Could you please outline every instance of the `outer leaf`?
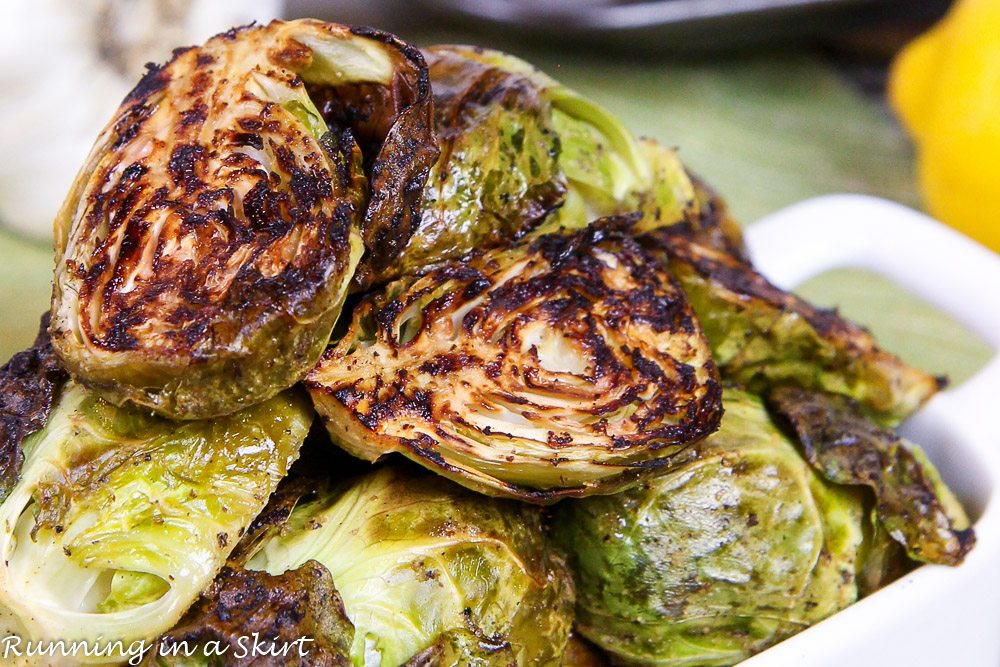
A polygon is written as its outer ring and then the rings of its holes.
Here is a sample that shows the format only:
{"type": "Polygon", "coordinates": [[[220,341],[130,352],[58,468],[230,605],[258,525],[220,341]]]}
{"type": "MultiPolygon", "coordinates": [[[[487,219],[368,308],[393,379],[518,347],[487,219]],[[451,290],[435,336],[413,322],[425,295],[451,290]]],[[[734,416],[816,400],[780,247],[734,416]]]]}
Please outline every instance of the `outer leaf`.
{"type": "Polygon", "coordinates": [[[0,502],[6,497],[16,482],[24,459],[21,444],[25,437],[43,427],[47,420],[55,395],[66,379],[66,375],[54,353],[48,332],[49,318],[47,313],[42,316],[37,337],[32,347],[15,355],[0,368],[0,502]]]}
{"type": "Polygon", "coordinates": [[[370,198],[361,224],[366,253],[353,282],[355,292],[383,282],[396,275],[400,258],[419,222],[425,184],[438,156],[430,81],[425,61],[418,49],[390,34],[370,28],[356,26],[350,28],[351,34],[379,43],[378,49],[390,58],[393,68],[390,79],[357,82],[345,86],[343,80],[345,68],[337,59],[331,58],[327,78],[307,88],[330,127],[349,131],[361,142],[370,183],[370,198]]]}
{"type": "Polygon", "coordinates": [[[554,532],[569,553],[578,589],[577,624],[580,633],[614,656],[615,663],[646,665],[731,665],[850,604],[858,597],[855,576],[863,536],[864,507],[860,493],[824,484],[771,421],[758,398],[729,389],[724,396],[726,411],[720,430],[688,451],[686,460],[667,473],[616,496],[594,497],[559,505],[554,532]]]}
{"type": "Polygon", "coordinates": [[[478,254],[465,262],[447,264],[423,277],[400,281],[359,304],[349,331],[307,378],[308,389],[334,440],[356,456],[373,461],[395,451],[472,489],[544,504],[565,496],[609,493],[669,463],[679,450],[716,429],[721,414],[720,389],[707,345],[681,291],[665,273],[658,270],[630,237],[605,222],[571,234],[554,234],[507,249],[478,254]]]}
{"type": "Polygon", "coordinates": [[[173,418],[190,419],[226,414],[268,398],[298,381],[316,363],[328,339],[363,250],[361,231],[374,257],[394,233],[408,234],[414,198],[433,156],[426,72],[418,52],[383,34],[313,21],[273,22],[267,26],[250,26],[219,35],[200,47],[181,50],[162,68],[153,67],[128,96],[95,145],[56,221],[57,262],[52,325],[54,346],[72,374],[116,404],[127,400],[173,418]],[[325,90],[324,108],[331,115],[346,108],[354,113],[359,90],[386,90],[391,122],[375,130],[362,122],[329,128],[308,91],[325,90]],[[377,133],[379,152],[362,156],[353,133],[377,133]],[[366,208],[368,178],[378,191],[366,208]]]}
{"type": "Polygon", "coordinates": [[[841,318],[835,311],[821,310],[771,284],[750,265],[725,252],[693,242],[686,233],[673,234],[668,229],[648,237],[647,247],[674,275],[685,290],[711,344],[713,356],[724,377],[760,393],[777,384],[790,384],[843,394],[857,400],[867,412],[883,423],[895,424],[917,409],[944,384],[944,379],[932,377],[903,363],[900,359],[881,349],[867,331],[841,318]]]}
{"type": "Polygon", "coordinates": [[[524,505],[484,498],[409,468],[385,467],[335,489],[321,487],[297,504],[286,524],[248,562],[248,568],[279,574],[313,559],[328,567],[356,631],[351,652],[353,664],[393,667],[415,660],[441,660],[443,665],[496,665],[511,657],[516,665],[559,665],[572,622],[573,589],[563,561],[547,549],[539,512],[524,505]]]}
{"type": "Polygon", "coordinates": [[[958,565],[975,543],[975,535],[961,506],[941,480],[936,469],[921,451],[890,430],[876,426],[863,415],[857,404],[842,396],[790,387],[779,387],[772,392],[770,399],[775,408],[791,422],[801,442],[807,459],[824,477],[836,483],[868,486],[875,492],[878,518],[890,535],[905,547],[909,556],[918,561],[958,565]]]}
{"type": "Polygon", "coordinates": [[[253,518],[258,514],[295,457],[313,416],[298,394],[285,393],[235,415],[210,421],[177,423],[150,416],[148,412],[114,407],[72,382],[62,393],[44,429],[24,441],[25,463],[20,480],[0,508],[0,608],[6,609],[9,625],[0,629],[33,640],[122,641],[126,647],[135,641],[152,639],[171,627],[212,580],[253,518]]]}

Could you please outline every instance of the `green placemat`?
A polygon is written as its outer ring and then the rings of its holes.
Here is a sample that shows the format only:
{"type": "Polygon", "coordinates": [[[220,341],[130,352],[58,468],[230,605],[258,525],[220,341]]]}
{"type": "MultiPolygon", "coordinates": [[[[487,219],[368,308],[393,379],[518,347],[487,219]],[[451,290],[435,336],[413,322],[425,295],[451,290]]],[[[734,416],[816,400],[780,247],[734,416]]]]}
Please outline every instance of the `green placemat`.
{"type": "Polygon", "coordinates": [[[994,353],[990,345],[957,322],[914,295],[876,273],[855,269],[839,269],[819,275],[800,286],[796,292],[816,304],[827,307],[838,307],[844,316],[866,324],[881,343],[909,363],[936,375],[948,376],[953,387],[960,384],[988,362],[994,353]]]}
{"type": "Polygon", "coordinates": [[[48,309],[50,300],[53,262],[51,249],[39,243],[27,241],[0,229],[0,361],[5,360],[17,351],[29,345],[37,334],[39,316],[48,309]]]}
{"type": "MultiPolygon", "coordinates": [[[[912,179],[912,160],[907,143],[882,107],[861,97],[822,62],[808,55],[763,56],[709,64],[665,64],[613,61],[604,58],[524,52],[520,54],[618,114],[632,130],[679,147],[683,159],[727,197],[735,214],[745,222],[809,197],[832,192],[865,192],[913,205],[917,199],[912,179]]],[[[846,314],[871,327],[888,347],[927,369],[964,379],[990,356],[987,346],[953,322],[884,281],[875,281],[846,272],[837,272],[806,284],[803,291],[824,305],[842,305],[846,314]]],[[[51,257],[49,249],[0,232],[0,359],[27,345],[33,337],[38,315],[48,306],[51,257]]],[[[445,40],[424,38],[422,44],[445,40]]]]}

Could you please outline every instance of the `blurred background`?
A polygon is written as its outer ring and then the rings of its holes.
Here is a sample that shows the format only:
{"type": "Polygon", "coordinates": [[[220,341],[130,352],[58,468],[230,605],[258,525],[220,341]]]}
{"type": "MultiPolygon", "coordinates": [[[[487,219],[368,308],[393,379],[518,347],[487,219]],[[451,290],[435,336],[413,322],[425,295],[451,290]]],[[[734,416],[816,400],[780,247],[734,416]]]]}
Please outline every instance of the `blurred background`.
{"type": "MultiPolygon", "coordinates": [[[[387,0],[382,2],[355,0],[6,0],[0,4],[0,259],[0,359],[29,343],[39,314],[46,307],[51,277],[51,221],[93,140],[149,62],[164,61],[175,46],[193,44],[239,23],[308,16],[387,29],[420,46],[446,42],[473,43],[512,51],[617,113],[632,130],[678,147],[683,161],[721,192],[744,224],[804,198],[832,192],[863,192],[920,208],[923,202],[914,146],[885,95],[892,61],[900,49],[947,14],[952,3],[939,0],[387,0]]],[[[918,365],[962,379],[979,367],[993,352],[955,323],[876,276],[847,270],[825,275],[801,287],[805,295],[870,325],[887,345],[918,365]]],[[[1000,41],[1000,25],[986,23],[986,34],[1000,41]]],[[[1000,4],[995,0],[965,0],[966,4],[1000,4]]]]}

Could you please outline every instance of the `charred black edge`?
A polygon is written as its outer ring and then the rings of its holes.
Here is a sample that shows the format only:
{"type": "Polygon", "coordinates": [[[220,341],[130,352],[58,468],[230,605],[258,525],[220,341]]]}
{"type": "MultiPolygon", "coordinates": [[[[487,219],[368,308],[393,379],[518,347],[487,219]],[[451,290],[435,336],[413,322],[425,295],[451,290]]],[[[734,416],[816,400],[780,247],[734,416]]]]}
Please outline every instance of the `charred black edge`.
{"type": "Polygon", "coordinates": [[[373,163],[371,176],[373,192],[364,214],[365,254],[352,281],[352,291],[363,291],[385,280],[382,276],[397,258],[412,234],[422,211],[422,193],[431,169],[438,159],[439,149],[435,131],[432,91],[428,67],[423,55],[417,47],[388,32],[362,25],[347,26],[352,34],[380,42],[396,50],[415,67],[418,73],[415,100],[401,111],[389,131],[388,139],[398,127],[401,118],[425,115],[424,123],[414,120],[410,122],[419,126],[426,124],[427,140],[411,136],[405,137],[404,147],[407,153],[407,165],[403,168],[388,156],[383,156],[381,148],[373,163]],[[393,199],[382,192],[375,192],[384,173],[391,184],[401,175],[409,173],[404,182],[395,184],[402,207],[391,216],[392,230],[381,229],[374,239],[368,239],[368,229],[376,215],[387,202],[393,199]],[[387,232],[397,233],[400,228],[404,229],[405,240],[394,240],[386,236],[387,232]],[[418,167],[411,171],[413,163],[418,167]]]}
{"type": "Polygon", "coordinates": [[[41,316],[38,334],[32,347],[16,354],[0,368],[0,498],[4,498],[16,482],[24,459],[21,444],[25,437],[43,428],[48,420],[56,395],[68,377],[53,348],[49,332],[50,314],[46,313],[41,316]]]}
{"type": "Polygon", "coordinates": [[[394,34],[364,25],[348,25],[348,29],[354,35],[371,39],[381,42],[396,49],[405,57],[416,65],[420,74],[418,81],[418,99],[431,98],[431,87],[427,65],[422,53],[417,47],[403,40],[394,34]]]}

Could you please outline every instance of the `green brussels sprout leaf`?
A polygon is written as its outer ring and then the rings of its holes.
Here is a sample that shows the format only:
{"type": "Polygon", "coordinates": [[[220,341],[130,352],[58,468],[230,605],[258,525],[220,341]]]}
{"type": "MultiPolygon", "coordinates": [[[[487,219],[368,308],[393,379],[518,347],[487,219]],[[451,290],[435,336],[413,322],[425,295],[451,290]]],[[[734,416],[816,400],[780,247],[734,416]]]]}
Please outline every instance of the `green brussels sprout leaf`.
{"type": "Polygon", "coordinates": [[[890,536],[906,548],[908,555],[918,561],[958,566],[975,543],[975,534],[961,505],[940,479],[938,472],[921,450],[892,431],[876,425],[866,418],[856,403],[842,396],[794,387],[777,387],[770,394],[770,403],[790,422],[798,436],[807,459],[827,479],[835,483],[867,486],[875,492],[878,518],[890,536]]]}
{"type": "Polygon", "coordinates": [[[789,384],[843,394],[857,400],[868,413],[883,424],[894,425],[916,410],[942,386],[945,381],[908,366],[897,357],[881,349],[868,331],[841,318],[835,311],[821,310],[771,284],[748,264],[728,253],[693,241],[688,235],[667,229],[645,237],[647,248],[671,271],[686,292],[711,345],[713,356],[724,378],[760,393],[777,384],[789,384]]]}

